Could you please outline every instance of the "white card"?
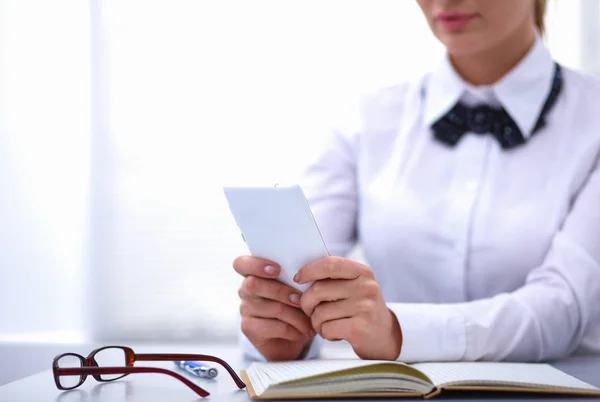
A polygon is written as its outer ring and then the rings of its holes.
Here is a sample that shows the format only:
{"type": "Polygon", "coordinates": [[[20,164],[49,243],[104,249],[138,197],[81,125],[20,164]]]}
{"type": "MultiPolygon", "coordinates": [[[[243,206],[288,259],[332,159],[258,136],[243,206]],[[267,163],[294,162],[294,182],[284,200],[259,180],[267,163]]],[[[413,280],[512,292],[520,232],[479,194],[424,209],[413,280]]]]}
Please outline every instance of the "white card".
{"type": "Polygon", "coordinates": [[[223,187],[231,211],[251,254],[277,263],[281,268],[280,281],[298,290],[303,292],[310,287],[311,283],[299,285],[294,282],[293,278],[297,271],[309,262],[329,255],[306,199],[299,185],[283,187],[223,187]]]}

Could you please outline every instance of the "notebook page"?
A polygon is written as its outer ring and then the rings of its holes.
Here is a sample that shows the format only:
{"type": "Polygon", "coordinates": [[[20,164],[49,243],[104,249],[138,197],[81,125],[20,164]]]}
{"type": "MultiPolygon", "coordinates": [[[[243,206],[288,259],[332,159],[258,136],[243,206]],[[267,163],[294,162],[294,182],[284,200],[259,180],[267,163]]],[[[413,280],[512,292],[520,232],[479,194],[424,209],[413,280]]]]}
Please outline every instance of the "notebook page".
{"type": "Polygon", "coordinates": [[[547,364],[526,363],[464,362],[443,362],[441,363],[421,363],[412,365],[430,378],[436,386],[452,383],[460,382],[464,385],[484,385],[488,384],[492,385],[509,384],[518,386],[533,385],[537,388],[574,388],[588,390],[598,389],[547,364]]]}
{"type": "MultiPolygon", "coordinates": [[[[341,359],[337,360],[313,360],[282,362],[253,362],[246,372],[255,389],[256,393],[260,395],[267,388],[272,385],[280,383],[324,374],[335,371],[365,366],[380,363],[391,363],[388,361],[381,361],[350,359],[341,359]]],[[[398,362],[397,364],[403,364],[398,362]]]]}
{"type": "Polygon", "coordinates": [[[252,363],[252,370],[257,370],[269,378],[269,385],[318,375],[340,370],[364,366],[380,362],[378,361],[373,361],[350,359],[341,359],[339,360],[307,360],[303,361],[252,363]]]}

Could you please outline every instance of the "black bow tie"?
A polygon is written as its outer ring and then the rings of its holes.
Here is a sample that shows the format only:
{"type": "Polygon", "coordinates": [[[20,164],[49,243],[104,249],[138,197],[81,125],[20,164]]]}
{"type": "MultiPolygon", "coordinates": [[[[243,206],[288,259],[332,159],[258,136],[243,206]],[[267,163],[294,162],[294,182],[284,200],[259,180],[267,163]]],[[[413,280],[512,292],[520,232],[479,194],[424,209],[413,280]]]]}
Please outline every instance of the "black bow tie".
{"type": "MultiPolygon", "coordinates": [[[[492,134],[499,142],[503,149],[508,149],[523,145],[526,141],[520,129],[504,108],[495,109],[485,105],[481,105],[474,107],[467,107],[459,101],[448,113],[435,122],[432,126],[435,138],[450,146],[456,145],[465,133],[472,132],[479,134],[492,134]]],[[[545,117],[554,105],[562,88],[562,75],[560,66],[555,63],[555,71],[551,89],[532,132],[532,136],[545,125],[545,117]]]]}

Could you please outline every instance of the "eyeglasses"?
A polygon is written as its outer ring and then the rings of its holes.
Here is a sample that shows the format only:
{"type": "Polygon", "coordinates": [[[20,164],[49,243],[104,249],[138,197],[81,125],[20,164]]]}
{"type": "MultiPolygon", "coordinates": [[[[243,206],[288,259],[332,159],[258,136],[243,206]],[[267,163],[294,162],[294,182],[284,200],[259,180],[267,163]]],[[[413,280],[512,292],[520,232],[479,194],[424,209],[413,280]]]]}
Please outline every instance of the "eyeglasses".
{"type": "Polygon", "coordinates": [[[180,380],[195,392],[202,397],[207,397],[210,393],[177,373],[163,368],[141,367],[133,367],[135,361],[179,361],[183,360],[194,361],[208,361],[216,363],[224,367],[240,390],[247,386],[226,362],[214,356],[194,354],[136,354],[131,348],[123,346],[106,346],[94,350],[85,358],[77,353],[66,353],[56,356],[53,361],[53,371],[55,383],[59,390],[72,390],[82,385],[90,374],[99,382],[109,382],[122,378],[130,374],[145,373],[157,373],[166,374],[180,380]]]}

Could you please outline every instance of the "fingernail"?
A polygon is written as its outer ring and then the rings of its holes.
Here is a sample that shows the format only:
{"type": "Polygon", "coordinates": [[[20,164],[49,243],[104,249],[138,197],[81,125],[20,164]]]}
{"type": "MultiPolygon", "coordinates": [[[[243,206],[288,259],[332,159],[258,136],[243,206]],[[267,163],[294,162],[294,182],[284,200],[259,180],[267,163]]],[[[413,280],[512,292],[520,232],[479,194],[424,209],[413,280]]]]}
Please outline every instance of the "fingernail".
{"type": "Polygon", "coordinates": [[[296,293],[291,293],[289,296],[290,301],[295,304],[299,305],[300,303],[300,295],[296,293]]]}
{"type": "Polygon", "coordinates": [[[295,274],[294,279],[293,277],[294,282],[298,283],[300,280],[300,274],[299,272],[295,274]]]}
{"type": "Polygon", "coordinates": [[[272,276],[276,275],[277,270],[276,269],[276,268],[270,265],[266,265],[268,266],[265,266],[264,271],[267,275],[272,276]]]}

